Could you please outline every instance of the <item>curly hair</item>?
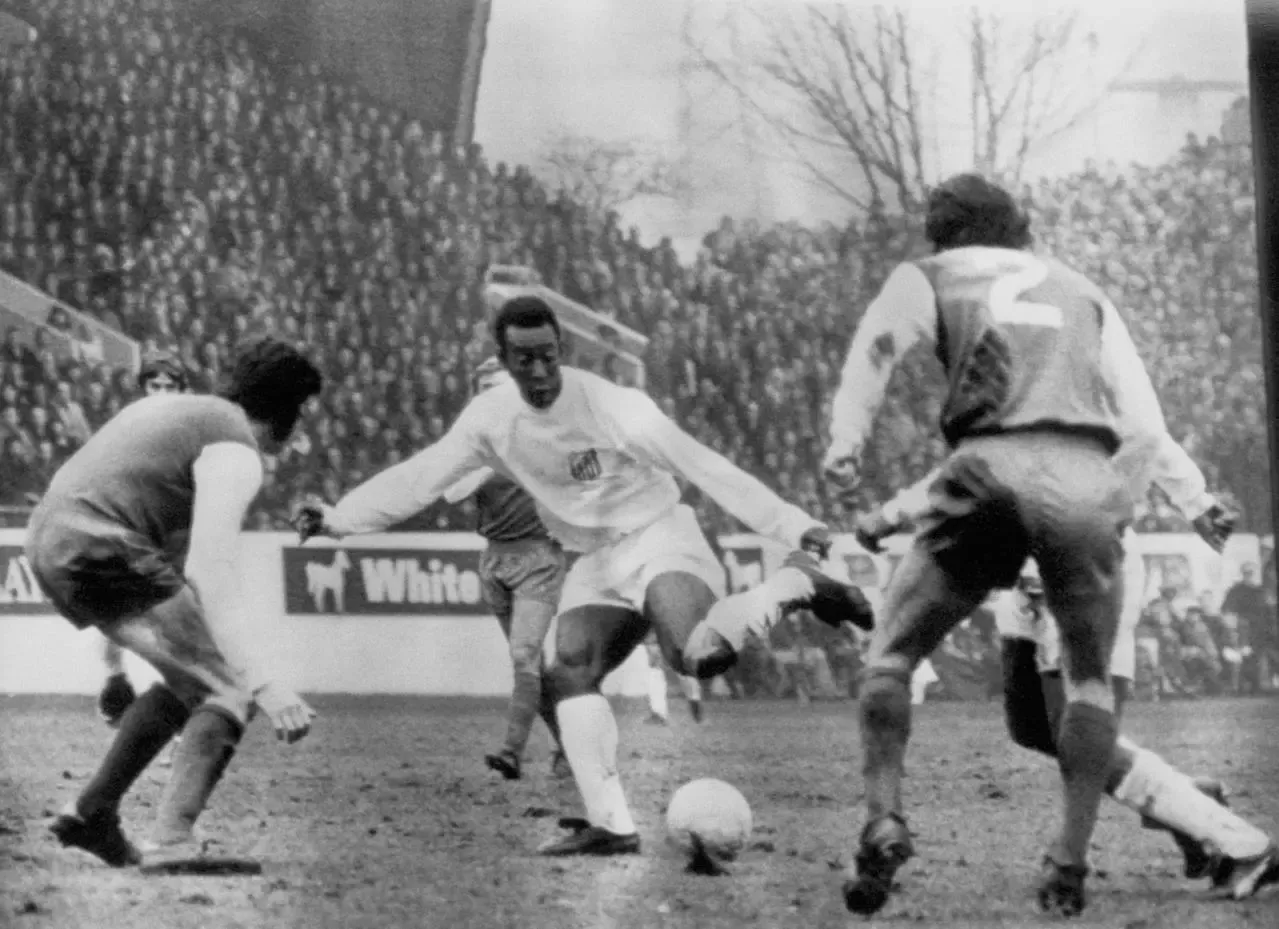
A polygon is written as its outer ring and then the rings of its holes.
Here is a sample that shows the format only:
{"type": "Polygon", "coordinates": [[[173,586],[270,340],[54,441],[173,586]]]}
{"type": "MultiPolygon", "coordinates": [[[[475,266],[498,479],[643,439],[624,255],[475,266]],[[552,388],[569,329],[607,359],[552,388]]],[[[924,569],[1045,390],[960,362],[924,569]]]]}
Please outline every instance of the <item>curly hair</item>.
{"type": "Polygon", "coordinates": [[[273,440],[284,442],[292,432],[304,403],[322,390],[323,377],[317,367],[300,351],[288,342],[268,335],[251,338],[239,348],[222,396],[242,407],[250,418],[269,425],[273,440]]]}
{"type": "Polygon", "coordinates": [[[924,234],[937,251],[970,246],[980,246],[1025,249],[1032,243],[1029,219],[1008,191],[975,173],[963,173],[947,179],[931,191],[928,198],[924,234]]]}

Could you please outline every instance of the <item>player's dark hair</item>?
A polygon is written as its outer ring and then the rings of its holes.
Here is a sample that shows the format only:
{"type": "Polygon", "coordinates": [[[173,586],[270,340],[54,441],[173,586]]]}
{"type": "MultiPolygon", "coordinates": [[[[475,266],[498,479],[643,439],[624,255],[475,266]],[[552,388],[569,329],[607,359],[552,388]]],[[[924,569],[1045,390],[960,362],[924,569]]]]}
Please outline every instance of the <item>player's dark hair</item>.
{"type": "Polygon", "coordinates": [[[241,406],[250,418],[268,425],[272,439],[278,442],[286,441],[295,426],[303,404],[322,390],[323,377],[315,365],[291,344],[271,336],[258,336],[244,343],[238,350],[223,397],[241,406]]]}
{"type": "Polygon", "coordinates": [[[493,333],[501,357],[505,357],[507,347],[506,332],[511,328],[529,329],[548,325],[554,330],[558,342],[561,336],[560,324],[556,315],[550,306],[540,297],[532,296],[520,296],[507,301],[500,307],[493,325],[493,333]]]}
{"type": "Polygon", "coordinates": [[[186,372],[181,362],[174,353],[162,350],[146,353],[142,360],[137,377],[137,385],[139,389],[144,389],[149,380],[161,374],[167,374],[177,382],[183,390],[189,385],[186,372]]]}
{"type": "Polygon", "coordinates": [[[1028,217],[1009,192],[998,185],[974,173],[965,173],[951,177],[933,189],[929,194],[925,224],[925,236],[938,252],[959,247],[980,246],[1025,249],[1032,243],[1028,217]]]}

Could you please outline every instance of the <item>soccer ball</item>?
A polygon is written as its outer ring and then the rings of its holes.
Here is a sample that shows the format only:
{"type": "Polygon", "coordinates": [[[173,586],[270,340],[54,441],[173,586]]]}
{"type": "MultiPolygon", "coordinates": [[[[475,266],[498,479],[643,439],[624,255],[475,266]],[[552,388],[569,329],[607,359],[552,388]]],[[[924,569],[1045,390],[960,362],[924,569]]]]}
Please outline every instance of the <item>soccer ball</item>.
{"type": "Polygon", "coordinates": [[[672,796],[666,811],[667,840],[686,855],[693,852],[692,834],[696,834],[711,855],[722,861],[731,861],[744,849],[752,830],[752,811],[745,797],[732,785],[714,778],[703,778],[683,784],[672,796]]]}

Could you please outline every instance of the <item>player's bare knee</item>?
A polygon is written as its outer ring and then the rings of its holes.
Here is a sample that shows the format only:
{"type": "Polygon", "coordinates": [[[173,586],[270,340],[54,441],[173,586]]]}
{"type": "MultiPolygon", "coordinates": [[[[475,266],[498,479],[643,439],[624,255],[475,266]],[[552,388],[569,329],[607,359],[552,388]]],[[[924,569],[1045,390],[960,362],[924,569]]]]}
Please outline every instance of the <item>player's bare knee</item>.
{"type": "Polygon", "coordinates": [[[910,724],[911,700],[910,688],[911,670],[889,665],[869,667],[864,673],[859,693],[860,712],[864,725],[876,730],[906,731],[910,724]]]}
{"type": "Polygon", "coordinates": [[[597,649],[584,646],[579,648],[557,648],[555,659],[543,674],[544,688],[555,702],[589,693],[597,692],[604,676],[597,649]]]}

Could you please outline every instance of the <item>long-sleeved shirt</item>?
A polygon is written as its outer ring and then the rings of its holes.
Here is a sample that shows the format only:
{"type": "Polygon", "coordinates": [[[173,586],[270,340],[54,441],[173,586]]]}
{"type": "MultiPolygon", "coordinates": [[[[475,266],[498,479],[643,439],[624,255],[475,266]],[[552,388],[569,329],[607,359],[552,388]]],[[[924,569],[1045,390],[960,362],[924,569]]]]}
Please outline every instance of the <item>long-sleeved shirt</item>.
{"type": "MultiPolygon", "coordinates": [[[[1207,493],[1205,476],[1167,430],[1159,400],[1131,336],[1113,304],[1107,302],[1102,305],[1101,372],[1108,388],[1121,444],[1113,460],[1126,478],[1134,501],[1143,498],[1152,484],[1160,487],[1186,518],[1195,519],[1215,503],[1214,498],[1207,493]]],[[[875,411],[862,392],[887,381],[887,375],[866,374],[867,365],[854,366],[859,340],[872,342],[887,331],[893,333],[899,358],[914,342],[908,341],[915,332],[917,341],[930,331],[923,322],[937,315],[930,302],[936,299],[923,272],[902,272],[890,290],[889,284],[869,310],[854,340],[854,344],[832,415],[844,427],[840,448],[860,447],[861,437],[868,433],[875,411]]],[[[888,519],[917,517],[927,506],[928,488],[938,476],[936,470],[892,498],[884,507],[888,519]]]]}
{"type": "MultiPolygon", "coordinates": [[[[865,313],[853,337],[831,409],[831,444],[824,463],[828,469],[861,456],[894,369],[913,347],[922,343],[936,350],[944,322],[939,307],[942,302],[974,304],[987,299],[993,329],[1019,326],[1027,332],[1059,330],[1063,325],[1062,311],[1051,305],[1019,300],[1021,291],[1007,291],[1004,285],[1038,281],[1048,266],[1031,256],[1002,250],[971,250],[972,273],[954,270],[970,256],[952,255],[946,275],[933,273],[958,293],[939,293],[929,275],[915,262],[904,262],[895,269],[865,313]],[[995,263],[990,268],[978,262],[1007,262],[1014,270],[1004,271],[995,263]],[[1027,265],[1018,271],[1018,261],[1027,265]]],[[[1076,303],[1092,302],[1101,311],[1100,358],[1084,360],[1086,366],[1098,366],[1116,406],[1140,418],[1157,418],[1162,428],[1162,414],[1147,374],[1119,313],[1082,278],[1055,264],[1046,286],[1066,292],[1072,286],[1080,291],[1069,298],[1076,303]]],[[[1005,372],[976,369],[967,369],[996,381],[1005,372]]],[[[956,345],[942,345],[942,355],[955,355],[956,345]]],[[[968,316],[970,327],[980,325],[980,313],[968,316]]],[[[948,332],[953,342],[968,337],[968,333],[948,332]]],[[[1032,334],[1022,341],[1029,347],[1037,344],[1032,334]]],[[[980,390],[981,386],[962,383],[957,388],[980,390]]],[[[952,366],[965,360],[952,358],[952,366]]],[[[1072,409],[1063,401],[1063,412],[1072,409]]],[[[1050,355],[1055,364],[1062,358],[1050,355]]]]}
{"type": "Polygon", "coordinates": [[[421,510],[446,493],[457,493],[459,481],[486,467],[520,484],[533,497],[547,530],[570,551],[587,552],[606,546],[657,521],[680,502],[681,492],[676,477],[689,481],[756,532],[794,549],[804,534],[822,524],[797,507],[784,502],[766,486],[684,432],[642,391],[617,385],[589,372],[564,366],[562,392],[547,410],[526,404],[514,383],[500,384],[474,397],[440,441],[360,485],[338,502],[330,516],[330,527],[341,534],[379,532],[421,510]]]}

